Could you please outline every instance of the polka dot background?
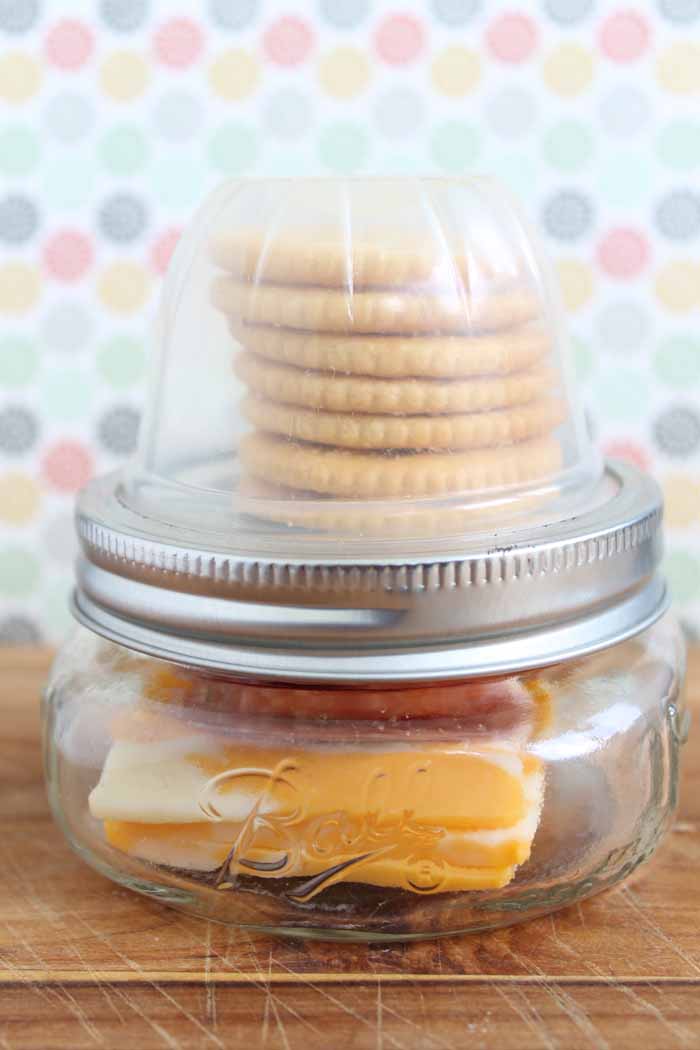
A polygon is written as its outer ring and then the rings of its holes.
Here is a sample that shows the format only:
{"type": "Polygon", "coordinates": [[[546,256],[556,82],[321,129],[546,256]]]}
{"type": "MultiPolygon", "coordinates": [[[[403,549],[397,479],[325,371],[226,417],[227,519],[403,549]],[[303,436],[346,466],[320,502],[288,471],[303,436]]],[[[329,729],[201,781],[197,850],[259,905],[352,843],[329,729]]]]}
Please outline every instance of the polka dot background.
{"type": "Polygon", "coordinates": [[[700,637],[700,0],[651,0],[643,5],[601,0],[541,0],[518,4],[504,0],[310,0],[304,5],[275,0],[174,0],[0,0],[0,643],[57,642],[69,624],[66,602],[75,547],[71,517],[74,494],[93,474],[118,466],[135,448],[147,368],[149,330],[162,278],[181,231],[203,196],[226,176],[341,173],[495,173],[519,193],[548,246],[568,312],[574,360],[594,431],[605,451],[653,470],[665,486],[668,530],[667,571],[684,624],[700,637]]]}

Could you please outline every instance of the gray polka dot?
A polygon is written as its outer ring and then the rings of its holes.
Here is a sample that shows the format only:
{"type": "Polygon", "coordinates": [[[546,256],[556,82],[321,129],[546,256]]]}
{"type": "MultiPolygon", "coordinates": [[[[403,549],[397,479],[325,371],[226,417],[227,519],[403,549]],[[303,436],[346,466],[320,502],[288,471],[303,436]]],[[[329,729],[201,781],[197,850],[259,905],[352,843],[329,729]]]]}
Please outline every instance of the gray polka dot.
{"type": "Polygon", "coordinates": [[[116,194],[104,202],[99,212],[98,221],[101,232],[109,240],[124,243],[137,239],[145,229],[147,220],[147,214],[145,205],[139,198],[126,194],[116,194]]]}
{"type": "Polygon", "coordinates": [[[160,98],[155,108],[154,115],[154,121],[157,133],[166,140],[174,142],[186,141],[195,135],[202,127],[204,123],[203,107],[197,96],[185,91],[173,90],[160,98]]]}
{"type": "Polygon", "coordinates": [[[659,8],[663,16],[669,20],[677,23],[686,24],[694,21],[700,18],[700,0],[659,0],[659,8]]]}
{"type": "Polygon", "coordinates": [[[148,0],[101,0],[100,11],[102,19],[109,28],[119,32],[130,32],[140,27],[147,18],[149,6],[148,0]]]}
{"type": "Polygon", "coordinates": [[[20,244],[30,239],[36,231],[38,226],[38,212],[34,203],[28,198],[18,195],[10,195],[0,201],[0,239],[10,244],[20,244]]]}
{"type": "Polygon", "coordinates": [[[117,406],[107,411],[102,417],[98,425],[98,436],[101,443],[106,450],[117,455],[128,455],[135,450],[138,435],[139,421],[139,413],[130,406],[117,406]]]}
{"type": "Polygon", "coordinates": [[[311,113],[309,100],[303,92],[293,88],[279,90],[270,96],[265,105],[263,118],[267,129],[271,135],[286,139],[299,137],[307,131],[311,122],[311,113]]]}
{"type": "Polygon", "coordinates": [[[257,0],[209,0],[209,12],[212,22],[219,27],[230,30],[239,30],[253,22],[257,15],[259,6],[257,0]]]}
{"type": "Polygon", "coordinates": [[[46,107],[44,114],[44,122],[48,133],[58,140],[67,143],[72,143],[86,136],[91,130],[95,121],[95,114],[92,105],[85,97],[75,93],[67,92],[61,92],[52,97],[46,107]]]}
{"type": "Polygon", "coordinates": [[[25,617],[18,615],[9,615],[0,622],[0,645],[9,646],[15,646],[37,644],[42,641],[41,631],[37,623],[25,617]]]}
{"type": "Polygon", "coordinates": [[[62,352],[72,352],[80,350],[91,341],[94,328],[92,316],[81,304],[68,301],[55,304],[47,312],[42,324],[42,337],[45,344],[52,349],[62,352]]]}
{"type": "Polygon", "coordinates": [[[666,237],[673,240],[687,240],[696,236],[700,230],[700,196],[689,190],[679,190],[669,194],[660,202],[656,210],[656,223],[661,233],[666,237]]]}
{"type": "Polygon", "coordinates": [[[400,138],[411,135],[423,121],[425,116],[425,108],[423,100],[419,93],[409,88],[396,87],[387,91],[378,98],[374,110],[375,120],[380,133],[389,138],[400,138]]]}
{"type": "Polygon", "coordinates": [[[49,520],[44,528],[43,539],[43,549],[53,558],[68,565],[72,563],[77,551],[77,540],[73,516],[69,514],[58,514],[49,520]]]}
{"type": "Polygon", "coordinates": [[[597,317],[596,324],[597,341],[602,350],[617,353],[634,353],[639,350],[649,336],[651,329],[651,321],[647,314],[637,303],[620,301],[612,303],[604,308],[597,317]]]}
{"type": "Polygon", "coordinates": [[[320,5],[321,14],[326,21],[337,28],[344,29],[356,26],[362,22],[368,14],[369,6],[368,0],[321,0],[320,5]]]}
{"type": "Polygon", "coordinates": [[[546,12],[553,21],[561,25],[572,25],[583,20],[590,14],[593,8],[593,0],[546,0],[545,5],[546,12]]]}
{"type": "Polygon", "coordinates": [[[497,92],[488,100],[486,108],[486,116],[493,131],[502,137],[513,138],[528,134],[532,130],[536,117],[536,110],[534,98],[529,92],[515,87],[508,87],[497,92]]]}
{"type": "Polygon", "coordinates": [[[481,0],[433,0],[432,6],[436,19],[450,26],[458,26],[464,24],[477,14],[481,6],[481,0]]]}
{"type": "Polygon", "coordinates": [[[0,412],[0,450],[6,454],[19,455],[29,450],[35,443],[38,433],[38,426],[35,416],[24,407],[9,405],[0,412]]]}
{"type": "Polygon", "coordinates": [[[669,456],[681,458],[688,457],[700,449],[700,415],[694,407],[680,405],[668,407],[656,420],[653,427],[654,438],[659,448],[669,456]]]}
{"type": "Polygon", "coordinates": [[[0,30],[14,34],[26,32],[37,21],[39,14],[39,5],[38,0],[0,0],[0,30]]]}
{"type": "Polygon", "coordinates": [[[544,208],[543,215],[543,223],[546,230],[551,236],[561,240],[574,240],[586,233],[591,225],[593,217],[592,205],[587,197],[580,193],[573,191],[561,191],[549,199],[544,208]]]}
{"type": "Polygon", "coordinates": [[[611,136],[626,137],[635,136],[645,129],[651,119],[651,104],[647,93],[631,85],[620,85],[609,91],[602,99],[599,109],[601,123],[605,131],[611,136]]]}

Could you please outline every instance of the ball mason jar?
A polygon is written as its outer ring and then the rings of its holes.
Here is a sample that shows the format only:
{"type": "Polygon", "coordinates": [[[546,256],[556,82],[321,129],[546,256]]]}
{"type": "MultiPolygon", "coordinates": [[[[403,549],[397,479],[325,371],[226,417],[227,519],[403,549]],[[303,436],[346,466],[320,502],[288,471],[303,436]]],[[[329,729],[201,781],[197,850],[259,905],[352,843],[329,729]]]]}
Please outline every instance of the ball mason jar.
{"type": "Polygon", "coordinates": [[[46,767],[51,805],[68,840],[86,861],[112,880],[187,911],[256,929],[335,938],[404,939],[495,927],[549,911],[615,884],[651,855],[674,810],[679,747],[686,730],[681,698],[683,651],[659,570],[662,546],[661,499],[656,483],[631,465],[604,462],[593,444],[571,375],[564,317],[547,261],[519,206],[491,179],[234,180],[212,193],[177,246],[165,283],[138,452],[122,470],[91,482],[79,496],[76,521],[80,544],[73,609],[80,626],[56,659],[45,701],[46,767]]]}

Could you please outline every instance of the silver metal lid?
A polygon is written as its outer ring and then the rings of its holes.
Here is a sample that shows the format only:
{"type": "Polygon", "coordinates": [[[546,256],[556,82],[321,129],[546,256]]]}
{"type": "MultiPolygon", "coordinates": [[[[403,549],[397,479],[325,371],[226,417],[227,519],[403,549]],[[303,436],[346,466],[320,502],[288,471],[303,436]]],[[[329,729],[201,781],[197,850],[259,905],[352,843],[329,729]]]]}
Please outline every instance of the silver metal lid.
{"type": "Polygon", "coordinates": [[[120,499],[117,475],[93,481],[80,496],[76,522],[82,546],[73,609],[79,621],[105,638],[158,658],[242,674],[301,681],[372,682],[441,679],[515,671],[577,657],[628,638],[654,622],[667,607],[666,587],[657,574],[661,550],[662,495],[653,480],[627,464],[611,463],[596,498],[568,519],[470,540],[459,546],[409,551],[403,557],[287,558],[206,547],[196,533],[167,539],[167,528],[134,513],[120,499]]]}

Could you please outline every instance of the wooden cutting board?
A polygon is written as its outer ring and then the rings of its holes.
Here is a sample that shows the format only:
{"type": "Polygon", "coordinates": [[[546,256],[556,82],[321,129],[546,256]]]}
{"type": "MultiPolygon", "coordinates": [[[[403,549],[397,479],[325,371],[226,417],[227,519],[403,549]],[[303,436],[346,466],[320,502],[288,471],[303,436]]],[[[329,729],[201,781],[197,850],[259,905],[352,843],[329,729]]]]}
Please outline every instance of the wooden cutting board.
{"type": "MultiPolygon", "coordinates": [[[[543,919],[501,931],[394,947],[284,942],[189,918],[119,888],[91,871],[68,849],[48,814],[41,773],[38,696],[50,661],[45,650],[0,650],[0,1050],[79,1050],[93,1047],[120,1050],[227,1048],[399,1050],[467,1048],[593,1050],[686,1050],[700,1045],[700,732],[694,730],[685,751],[681,808],[673,829],[654,862],[623,887],[543,919]]],[[[691,656],[690,702],[700,709],[700,649],[691,656]]]]}

